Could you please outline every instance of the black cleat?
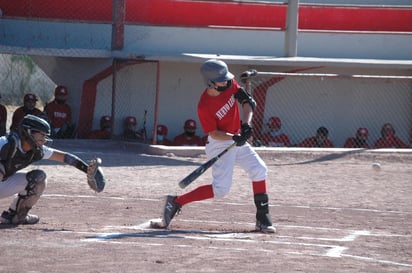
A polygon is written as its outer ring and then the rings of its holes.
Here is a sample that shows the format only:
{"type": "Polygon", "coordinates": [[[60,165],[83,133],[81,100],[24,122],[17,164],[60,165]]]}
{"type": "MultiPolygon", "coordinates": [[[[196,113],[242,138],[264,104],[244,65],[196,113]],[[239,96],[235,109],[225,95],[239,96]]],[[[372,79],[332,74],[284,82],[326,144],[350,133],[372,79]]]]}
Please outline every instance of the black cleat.
{"type": "Polygon", "coordinates": [[[181,209],[181,205],[178,204],[174,202],[174,198],[175,200],[176,196],[169,195],[167,196],[166,197],[166,202],[165,204],[163,218],[164,228],[167,228],[169,225],[171,221],[176,214],[177,213],[179,213],[181,209]]]}

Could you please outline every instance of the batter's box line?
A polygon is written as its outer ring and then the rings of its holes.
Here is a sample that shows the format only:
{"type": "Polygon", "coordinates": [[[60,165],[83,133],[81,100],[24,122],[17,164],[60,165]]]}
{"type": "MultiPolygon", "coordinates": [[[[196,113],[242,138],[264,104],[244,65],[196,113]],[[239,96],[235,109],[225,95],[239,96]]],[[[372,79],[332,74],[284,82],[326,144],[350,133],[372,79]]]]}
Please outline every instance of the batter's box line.
{"type": "MultiPolygon", "coordinates": [[[[297,251],[288,251],[288,253],[299,255],[304,255],[319,256],[335,258],[344,258],[355,259],[390,265],[406,267],[412,267],[411,264],[397,262],[393,261],[376,259],[369,257],[359,256],[343,253],[350,248],[340,245],[316,243],[289,241],[269,240],[274,237],[272,235],[247,233],[246,234],[217,231],[181,230],[166,230],[150,229],[150,220],[139,225],[124,227],[107,226],[102,229],[108,229],[117,228],[124,229],[124,228],[142,231],[142,233],[102,232],[89,233],[89,238],[81,240],[87,242],[111,243],[120,244],[145,244],[141,242],[122,242],[117,239],[127,238],[143,238],[147,237],[167,239],[210,240],[230,242],[236,242],[265,244],[284,245],[314,248],[314,252],[318,248],[318,253],[313,252],[310,254],[297,251]],[[262,242],[257,236],[266,236],[269,237],[262,242]]],[[[357,230],[344,237],[336,241],[353,241],[359,236],[382,236],[382,234],[373,234],[368,231],[357,230]]],[[[265,252],[275,252],[275,250],[265,249],[265,252]]],[[[166,245],[161,243],[157,244],[150,243],[151,246],[158,245],[166,245]]],[[[275,234],[276,238],[281,238],[287,236],[278,236],[275,234]]],[[[233,250],[239,251],[239,248],[234,248],[233,250]]],[[[245,247],[244,252],[250,249],[245,247]]],[[[289,237],[292,239],[298,239],[295,237],[289,237]]],[[[177,246],[183,246],[180,242],[177,246]]],[[[320,238],[313,237],[311,240],[320,238]]],[[[170,241],[166,244],[170,246],[170,241]]],[[[393,237],[393,234],[388,235],[393,237]]],[[[291,226],[295,228],[298,226],[291,226]]],[[[333,230],[337,230],[335,227],[333,230]]],[[[339,229],[343,231],[347,230],[339,229]]],[[[230,247],[226,249],[232,249],[230,247]]],[[[320,229],[325,230],[325,228],[320,229]]]]}
{"type": "MultiPolygon", "coordinates": [[[[122,242],[116,239],[137,237],[136,238],[154,237],[164,239],[170,238],[175,239],[202,240],[212,240],[216,241],[233,242],[237,243],[241,242],[249,244],[261,244],[285,245],[301,247],[311,247],[315,249],[322,249],[319,253],[311,253],[285,250],[285,253],[299,255],[318,256],[322,257],[341,258],[356,259],[376,263],[406,267],[412,267],[411,264],[402,263],[386,260],[382,260],[368,257],[345,254],[344,251],[350,248],[337,245],[325,244],[294,242],[286,242],[274,240],[267,240],[263,241],[259,240],[255,240],[249,236],[248,238],[244,238],[234,237],[237,235],[229,233],[225,235],[211,234],[213,232],[209,232],[208,236],[198,236],[181,234],[175,235],[173,231],[169,232],[149,234],[145,233],[141,234],[137,233],[104,233],[94,237],[90,237],[86,239],[82,239],[83,242],[105,243],[109,243],[129,245],[134,245],[161,246],[193,248],[192,244],[182,244],[180,241],[177,245],[171,242],[165,243],[129,242],[122,242]]],[[[227,247],[221,247],[215,246],[213,247],[205,247],[215,249],[250,252],[251,248],[227,247]]],[[[270,253],[277,253],[281,250],[277,248],[275,249],[253,249],[254,252],[259,251],[270,253]]]]}
{"type": "MultiPolygon", "coordinates": [[[[341,229],[339,228],[315,227],[308,226],[286,225],[275,225],[278,229],[277,236],[281,238],[293,238],[305,240],[333,241],[340,242],[347,242],[354,241],[357,237],[362,236],[389,237],[397,237],[412,238],[412,235],[397,234],[389,233],[377,232],[373,232],[366,230],[341,229]],[[329,238],[315,237],[301,236],[297,237],[291,236],[286,236],[280,235],[282,230],[283,229],[297,229],[314,230],[340,232],[344,234],[341,238],[329,238]]],[[[156,221],[161,219],[157,218],[155,219],[151,219],[143,223],[138,225],[124,226],[106,226],[102,228],[102,231],[113,230],[160,230],[158,229],[154,229],[150,227],[150,221],[156,221]]],[[[176,219],[175,222],[197,223],[202,224],[234,225],[241,226],[247,226],[254,227],[254,224],[242,222],[227,222],[219,221],[197,220],[180,219],[176,219]]],[[[193,232],[203,232],[200,230],[190,230],[193,232]]],[[[236,232],[239,233],[251,233],[249,232],[236,232]]]]}
{"type": "MultiPolygon", "coordinates": [[[[373,209],[357,208],[333,207],[312,206],[294,205],[283,205],[271,204],[270,207],[285,208],[291,208],[314,209],[328,210],[339,211],[354,211],[369,212],[383,214],[395,214],[408,215],[412,214],[411,212],[404,211],[384,210],[373,209]]],[[[111,196],[93,195],[78,195],[56,194],[43,194],[42,197],[55,198],[94,198],[114,200],[130,200],[143,201],[164,202],[164,196],[155,199],[151,198],[131,197],[111,196]]],[[[249,206],[249,204],[240,203],[232,202],[223,202],[219,201],[219,204],[225,205],[238,206],[249,206]]],[[[202,204],[216,204],[216,201],[202,201],[202,204]]],[[[194,203],[193,206],[197,206],[194,203]]]]}

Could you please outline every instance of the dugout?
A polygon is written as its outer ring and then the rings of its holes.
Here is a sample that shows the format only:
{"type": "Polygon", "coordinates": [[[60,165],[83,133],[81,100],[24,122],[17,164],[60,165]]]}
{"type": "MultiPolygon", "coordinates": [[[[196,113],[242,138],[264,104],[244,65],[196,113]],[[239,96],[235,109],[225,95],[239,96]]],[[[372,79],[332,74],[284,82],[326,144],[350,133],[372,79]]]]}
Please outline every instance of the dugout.
{"type": "Polygon", "coordinates": [[[83,1],[72,0],[69,7],[57,1],[25,1],[18,7],[10,2],[0,0],[2,34],[1,53],[30,55],[54,82],[66,85],[70,91],[69,103],[73,106],[74,118],[79,124],[79,139],[91,128],[97,128],[100,116],[110,114],[114,116],[115,136],[120,134],[124,116],[135,115],[141,128],[144,113],[147,109],[146,124],[150,136],[157,123],[168,125],[170,139],[182,131],[183,123],[188,117],[197,120],[196,103],[203,86],[198,70],[204,59],[215,57],[225,60],[236,75],[251,68],[266,72],[335,74],[342,75],[377,75],[380,79],[363,79],[308,77],[285,77],[267,89],[263,108],[258,121],[263,125],[270,115],[280,115],[294,142],[312,134],[321,125],[329,127],[331,135],[337,146],[359,126],[369,126],[372,141],[385,121],[393,123],[399,136],[407,142],[411,126],[411,83],[406,79],[394,79],[393,76],[408,77],[412,72],[411,28],[410,19],[412,10],[410,6],[384,7],[375,5],[370,7],[304,4],[300,9],[296,55],[285,57],[287,4],[283,3],[245,3],[241,5],[232,1],[126,1],[91,2],[85,6],[83,1]],[[230,19],[216,15],[222,21],[210,22],[204,18],[205,4],[212,14],[222,11],[222,5],[229,6],[245,16],[230,19]],[[126,14],[114,13],[113,2],[120,8],[127,2],[126,14]],[[177,11],[191,9],[190,16],[174,16],[177,11]],[[168,17],[158,9],[161,5],[168,5],[168,17]]]}

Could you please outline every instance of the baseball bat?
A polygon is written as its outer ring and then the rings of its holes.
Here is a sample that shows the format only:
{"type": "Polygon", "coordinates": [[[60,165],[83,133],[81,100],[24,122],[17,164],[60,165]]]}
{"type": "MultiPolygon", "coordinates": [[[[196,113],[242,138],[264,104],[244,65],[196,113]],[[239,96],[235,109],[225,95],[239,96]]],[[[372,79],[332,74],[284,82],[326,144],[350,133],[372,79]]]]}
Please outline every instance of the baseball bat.
{"type": "Polygon", "coordinates": [[[236,142],[235,142],[229,146],[221,152],[216,156],[212,158],[205,163],[200,166],[187,176],[180,181],[179,184],[180,188],[185,188],[201,175],[209,168],[221,157],[236,145],[236,142]]]}

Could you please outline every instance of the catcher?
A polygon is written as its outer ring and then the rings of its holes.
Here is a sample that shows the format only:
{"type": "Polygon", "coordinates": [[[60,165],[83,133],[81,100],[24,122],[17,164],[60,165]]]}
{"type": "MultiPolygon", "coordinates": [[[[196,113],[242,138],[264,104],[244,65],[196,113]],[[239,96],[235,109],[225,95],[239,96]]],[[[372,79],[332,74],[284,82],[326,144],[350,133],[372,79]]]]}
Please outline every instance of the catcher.
{"type": "Polygon", "coordinates": [[[51,132],[50,125],[43,119],[33,115],[26,115],[21,122],[16,130],[11,131],[7,136],[0,137],[0,198],[4,198],[18,194],[8,209],[1,214],[0,221],[3,224],[10,224],[14,225],[25,224],[35,224],[39,222],[39,216],[28,213],[35,203],[38,201],[46,186],[46,173],[39,169],[28,171],[19,171],[35,162],[44,159],[48,159],[69,164],[86,173],[89,185],[95,191],[100,192],[104,189],[105,183],[105,177],[99,165],[102,161],[99,159],[92,160],[89,165],[76,156],[72,154],[54,149],[45,145],[51,132]]]}

